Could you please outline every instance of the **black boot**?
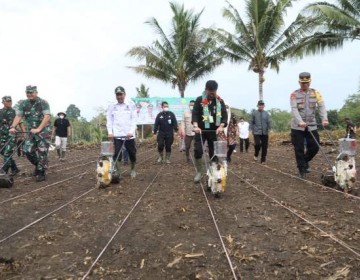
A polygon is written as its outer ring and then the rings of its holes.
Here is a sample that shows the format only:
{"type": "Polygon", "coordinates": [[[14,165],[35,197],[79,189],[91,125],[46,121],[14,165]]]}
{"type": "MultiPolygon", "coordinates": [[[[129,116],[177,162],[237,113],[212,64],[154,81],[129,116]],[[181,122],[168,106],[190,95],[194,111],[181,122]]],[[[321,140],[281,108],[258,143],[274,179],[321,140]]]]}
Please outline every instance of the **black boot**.
{"type": "Polygon", "coordinates": [[[39,170],[37,171],[36,180],[38,182],[45,181],[45,171],[41,170],[39,170]]]}

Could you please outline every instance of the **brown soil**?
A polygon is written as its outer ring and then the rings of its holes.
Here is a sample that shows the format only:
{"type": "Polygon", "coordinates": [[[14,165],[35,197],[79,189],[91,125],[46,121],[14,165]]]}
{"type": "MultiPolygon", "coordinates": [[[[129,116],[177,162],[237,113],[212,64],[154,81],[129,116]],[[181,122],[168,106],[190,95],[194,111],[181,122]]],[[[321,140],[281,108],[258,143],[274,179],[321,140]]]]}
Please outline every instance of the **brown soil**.
{"type": "MultiPolygon", "coordinates": [[[[233,279],[234,277],[206,201],[207,197],[237,279],[360,279],[360,227],[359,212],[360,200],[319,186],[321,174],[329,168],[320,152],[312,162],[312,171],[307,177],[308,182],[297,178],[292,147],[283,145],[271,145],[266,166],[253,162],[252,151],[248,154],[236,152],[230,164],[226,192],[217,198],[193,184],[194,166],[185,162],[185,155],[173,147],[172,164],[156,164],[156,150],[153,144],[140,146],[138,153],[138,176],[132,181],[128,171],[124,173],[121,183],[102,189],[95,188],[95,167],[99,152],[98,147],[71,149],[65,162],[58,162],[52,152],[50,156],[50,167],[46,182],[36,183],[29,175],[33,169],[24,158],[17,158],[23,174],[16,177],[14,187],[10,189],[0,189],[0,240],[8,239],[0,243],[0,279],[81,279],[113,235],[121,225],[121,228],[94,267],[88,279],[233,279]],[[40,221],[12,236],[17,231],[43,217],[40,221]],[[43,189],[21,197],[14,197],[42,188],[43,189]],[[69,203],[87,191],[91,191],[73,202],[69,203]],[[50,213],[67,203],[69,204],[55,212],[50,213]]],[[[327,154],[332,160],[336,154],[327,154]]],[[[124,171],[130,167],[124,166],[124,171]]]]}

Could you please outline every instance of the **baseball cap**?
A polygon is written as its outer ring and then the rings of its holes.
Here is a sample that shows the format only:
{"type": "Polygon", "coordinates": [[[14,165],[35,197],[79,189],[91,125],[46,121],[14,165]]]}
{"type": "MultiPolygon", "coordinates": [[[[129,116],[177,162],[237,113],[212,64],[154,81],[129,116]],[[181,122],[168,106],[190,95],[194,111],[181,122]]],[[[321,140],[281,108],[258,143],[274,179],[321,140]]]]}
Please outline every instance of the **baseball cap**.
{"type": "Polygon", "coordinates": [[[301,72],[299,75],[299,82],[302,83],[307,83],[311,82],[311,74],[308,72],[301,72]]]}
{"type": "Polygon", "coordinates": [[[257,104],[258,105],[264,105],[265,104],[263,100],[259,100],[257,104]]]}
{"type": "Polygon", "coordinates": [[[119,86],[115,88],[115,94],[120,93],[126,93],[124,88],[121,86],[119,86]]]}
{"type": "Polygon", "coordinates": [[[37,86],[28,85],[27,87],[26,85],[26,93],[30,93],[38,91],[37,90],[37,86]]]}
{"type": "Polygon", "coordinates": [[[2,97],[2,99],[3,103],[5,101],[12,101],[12,100],[11,96],[6,96],[2,97]]]}

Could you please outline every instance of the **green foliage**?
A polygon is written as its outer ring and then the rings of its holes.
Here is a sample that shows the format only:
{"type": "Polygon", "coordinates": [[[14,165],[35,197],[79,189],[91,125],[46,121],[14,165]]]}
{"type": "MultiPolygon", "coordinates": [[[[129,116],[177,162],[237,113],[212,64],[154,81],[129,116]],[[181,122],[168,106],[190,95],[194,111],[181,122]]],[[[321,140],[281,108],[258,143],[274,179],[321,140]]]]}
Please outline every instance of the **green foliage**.
{"type": "Polygon", "coordinates": [[[357,127],[360,123],[360,90],[358,93],[350,95],[345,101],[345,103],[341,109],[340,108],[338,116],[339,120],[343,120],[345,117],[349,117],[357,127]]]}
{"type": "Polygon", "coordinates": [[[191,10],[185,10],[184,5],[180,5],[169,3],[173,14],[171,25],[172,29],[167,36],[155,18],[151,19],[145,23],[148,23],[160,37],[148,47],[140,46],[132,48],[128,53],[128,55],[146,63],[144,64],[131,67],[136,73],[140,73],[149,78],[153,78],[171,84],[173,88],[177,87],[181,97],[184,97],[184,93],[187,86],[190,81],[196,81],[212,71],[223,62],[222,57],[215,41],[200,28],[200,19],[202,12],[196,14],[191,10]]]}
{"type": "Polygon", "coordinates": [[[340,41],[344,39],[348,39],[353,40],[355,39],[360,40],[360,0],[337,0],[335,4],[323,1],[310,4],[304,9],[303,14],[311,14],[311,16],[318,18],[318,30],[319,30],[325,33],[331,34],[340,41]]]}
{"type": "Polygon", "coordinates": [[[270,113],[272,121],[272,130],[278,132],[290,131],[291,114],[290,112],[274,108],[275,109],[270,109],[268,112],[270,113]]]}
{"type": "Polygon", "coordinates": [[[233,62],[244,63],[248,63],[248,69],[253,71],[259,75],[259,100],[263,98],[263,82],[265,81],[264,74],[267,68],[279,71],[280,64],[287,59],[300,59],[307,53],[321,51],[313,47],[333,39],[312,32],[318,23],[316,18],[299,15],[295,21],[285,27],[285,19],[287,11],[295,0],[280,0],[276,1],[268,0],[246,0],[244,13],[247,17],[242,17],[237,9],[229,3],[228,8],[223,9],[223,17],[227,19],[234,27],[234,32],[232,33],[224,29],[209,29],[208,31],[211,36],[215,38],[224,46],[223,51],[223,55],[229,60],[233,62]]]}
{"type": "Polygon", "coordinates": [[[231,113],[235,115],[238,119],[241,117],[245,118],[243,119],[247,121],[251,120],[250,119],[250,115],[251,116],[245,109],[239,109],[231,107],[230,109],[231,113]]]}
{"type": "Polygon", "coordinates": [[[149,92],[149,88],[146,88],[144,84],[142,84],[141,83],[140,88],[136,88],[137,94],[136,98],[148,98],[150,97],[149,92]]]}
{"type": "Polygon", "coordinates": [[[65,112],[67,116],[67,118],[72,119],[77,119],[81,116],[80,114],[80,110],[76,105],[72,104],[70,104],[66,110],[66,112],[65,112]]]}

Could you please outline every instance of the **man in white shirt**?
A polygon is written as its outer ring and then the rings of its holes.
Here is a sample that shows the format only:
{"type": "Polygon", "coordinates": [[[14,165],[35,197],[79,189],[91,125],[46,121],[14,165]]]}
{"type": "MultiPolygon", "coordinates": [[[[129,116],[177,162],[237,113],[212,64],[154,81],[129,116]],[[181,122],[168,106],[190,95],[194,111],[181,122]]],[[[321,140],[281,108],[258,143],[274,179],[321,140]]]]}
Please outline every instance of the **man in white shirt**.
{"type": "Polygon", "coordinates": [[[131,164],[131,178],[135,178],[136,174],[135,170],[136,156],[136,150],[135,141],[136,133],[137,113],[135,104],[130,100],[126,99],[126,94],[125,90],[122,86],[118,86],[115,91],[117,102],[109,106],[107,112],[107,126],[108,136],[109,140],[114,142],[115,150],[113,158],[115,162],[118,171],[120,176],[120,169],[122,157],[122,150],[123,144],[128,152],[131,164]]]}
{"type": "Polygon", "coordinates": [[[238,124],[239,129],[240,143],[240,152],[244,152],[244,143],[245,145],[245,151],[248,152],[249,144],[249,123],[245,121],[243,117],[241,117],[238,124]]]}

